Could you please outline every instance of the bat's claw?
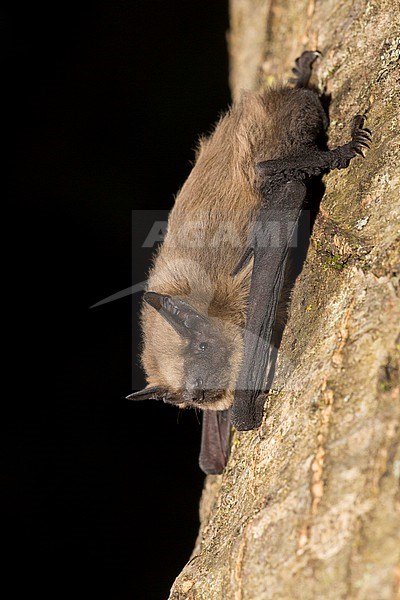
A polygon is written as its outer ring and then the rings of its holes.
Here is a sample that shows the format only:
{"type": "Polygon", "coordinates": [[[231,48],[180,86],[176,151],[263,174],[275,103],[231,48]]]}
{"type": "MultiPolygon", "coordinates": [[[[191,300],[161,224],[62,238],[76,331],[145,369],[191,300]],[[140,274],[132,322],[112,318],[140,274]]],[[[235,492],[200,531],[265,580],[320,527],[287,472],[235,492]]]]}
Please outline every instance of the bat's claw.
{"type": "Polygon", "coordinates": [[[353,119],[351,129],[352,136],[352,140],[351,144],[355,152],[360,155],[364,157],[362,150],[362,148],[368,148],[371,141],[371,131],[368,129],[363,127],[366,119],[366,115],[356,115],[353,119]]]}

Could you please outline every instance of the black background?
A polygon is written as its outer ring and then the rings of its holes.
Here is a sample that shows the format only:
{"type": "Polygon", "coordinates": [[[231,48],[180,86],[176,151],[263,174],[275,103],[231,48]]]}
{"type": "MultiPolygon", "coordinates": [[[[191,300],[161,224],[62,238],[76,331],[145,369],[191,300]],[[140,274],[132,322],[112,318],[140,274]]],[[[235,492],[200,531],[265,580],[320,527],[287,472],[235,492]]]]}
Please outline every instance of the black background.
{"type": "MultiPolygon", "coordinates": [[[[9,107],[2,117],[11,130],[10,198],[15,217],[2,226],[11,233],[6,260],[23,290],[9,295],[18,315],[4,318],[12,326],[14,345],[9,351],[18,366],[4,404],[2,440],[7,461],[2,471],[4,510],[3,546],[13,567],[14,598],[21,586],[39,594],[69,592],[75,596],[160,599],[167,597],[170,586],[191,553],[198,525],[198,503],[204,478],[197,465],[201,429],[195,414],[156,403],[133,403],[123,399],[131,390],[132,377],[145,384],[138,366],[137,349],[139,337],[136,319],[139,299],[129,297],[89,310],[90,305],[132,284],[131,210],[171,208],[173,197],[188,175],[197,137],[209,130],[229,101],[227,56],[225,34],[228,27],[228,2],[212,0],[142,1],[15,3],[5,18],[6,63],[3,70],[9,107]]],[[[135,276],[147,268],[145,253],[135,258],[135,276]]]]}

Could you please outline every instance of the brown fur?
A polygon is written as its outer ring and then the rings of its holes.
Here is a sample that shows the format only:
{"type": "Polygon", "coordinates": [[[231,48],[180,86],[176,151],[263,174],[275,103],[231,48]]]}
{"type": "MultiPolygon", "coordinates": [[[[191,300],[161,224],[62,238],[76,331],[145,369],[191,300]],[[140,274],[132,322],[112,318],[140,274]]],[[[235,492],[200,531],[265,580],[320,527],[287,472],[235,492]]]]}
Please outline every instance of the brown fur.
{"type": "MultiPolygon", "coordinates": [[[[169,217],[167,235],[155,258],[148,280],[148,290],[181,298],[187,301],[205,316],[213,317],[218,328],[230,342],[233,351],[225,368],[229,374],[225,393],[209,409],[226,409],[231,404],[242,352],[242,329],[244,325],[250,284],[251,264],[233,278],[230,274],[243,255],[251,221],[260,205],[261,197],[258,190],[255,166],[258,162],[296,154],[315,139],[313,132],[321,128],[320,106],[316,95],[308,90],[279,87],[258,94],[246,93],[218,123],[213,134],[207,139],[201,140],[194,168],[179,193],[169,217]],[[221,222],[228,222],[228,230],[224,239],[221,222]],[[195,221],[196,227],[192,230],[187,225],[195,221]],[[230,236],[232,231],[236,233],[233,242],[230,236]],[[187,245],[190,232],[192,244],[187,245]]],[[[185,386],[184,356],[185,342],[154,308],[144,303],[141,316],[144,339],[142,363],[147,375],[148,384],[164,386],[176,394],[185,386]]]]}

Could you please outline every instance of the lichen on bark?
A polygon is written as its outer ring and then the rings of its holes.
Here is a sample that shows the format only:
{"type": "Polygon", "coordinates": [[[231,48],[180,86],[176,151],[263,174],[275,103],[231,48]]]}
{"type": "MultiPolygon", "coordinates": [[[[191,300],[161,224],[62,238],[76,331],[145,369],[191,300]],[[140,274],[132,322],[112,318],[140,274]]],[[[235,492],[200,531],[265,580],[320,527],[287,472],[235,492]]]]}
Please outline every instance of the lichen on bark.
{"type": "Polygon", "coordinates": [[[267,85],[273,77],[290,75],[291,64],[303,49],[318,49],[324,54],[315,69],[315,83],[331,95],[329,140],[332,146],[346,142],[351,116],[366,111],[374,139],[365,159],[355,159],[347,170],[329,174],[325,179],[326,190],[313,231],[306,262],[293,290],[289,319],[284,332],[273,393],[268,396],[263,424],[258,431],[235,433],[229,463],[223,475],[207,477],[200,508],[201,528],[192,557],[173,585],[170,600],[196,599],[269,600],[313,599],[336,600],[393,600],[400,598],[400,389],[399,385],[400,331],[399,271],[400,261],[400,162],[399,125],[400,53],[399,8],[397,0],[231,0],[231,30],[228,38],[231,56],[231,84],[233,97],[238,98],[241,89],[267,85]]]}

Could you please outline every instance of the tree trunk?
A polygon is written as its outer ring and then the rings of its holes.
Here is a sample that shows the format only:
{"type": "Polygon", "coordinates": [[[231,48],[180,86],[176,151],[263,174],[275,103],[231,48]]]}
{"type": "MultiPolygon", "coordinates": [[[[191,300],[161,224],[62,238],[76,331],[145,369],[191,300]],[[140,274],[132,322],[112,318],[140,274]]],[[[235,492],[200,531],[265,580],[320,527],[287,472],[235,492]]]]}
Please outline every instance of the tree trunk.
{"type": "Polygon", "coordinates": [[[259,430],[234,434],[230,461],[223,475],[207,477],[200,508],[201,528],[192,557],[172,586],[170,600],[292,600],[365,600],[393,600],[400,597],[400,414],[399,369],[400,345],[399,258],[400,254],[399,125],[399,0],[231,0],[231,30],[229,34],[232,95],[237,99],[241,88],[254,88],[289,74],[295,58],[305,49],[319,49],[324,57],[314,65],[314,82],[332,96],[330,108],[330,146],[341,144],[349,140],[349,124],[353,115],[366,111],[373,141],[365,159],[354,159],[348,169],[325,176],[326,190],[314,228],[306,262],[293,290],[290,315],[283,337],[273,393],[268,396],[263,424],[259,430]]]}

